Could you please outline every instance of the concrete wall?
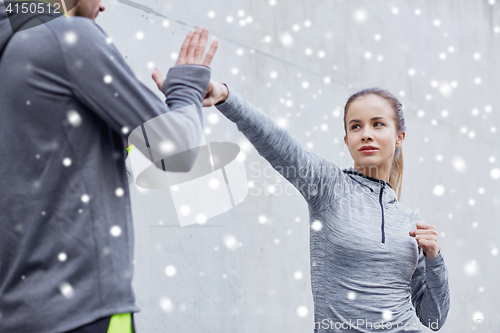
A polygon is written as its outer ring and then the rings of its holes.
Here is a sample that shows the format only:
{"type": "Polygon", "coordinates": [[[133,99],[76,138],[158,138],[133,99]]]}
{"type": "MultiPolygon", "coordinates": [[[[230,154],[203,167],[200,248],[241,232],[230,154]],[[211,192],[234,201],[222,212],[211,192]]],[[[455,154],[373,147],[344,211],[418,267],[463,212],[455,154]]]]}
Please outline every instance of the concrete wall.
{"type": "MultiPolygon", "coordinates": [[[[500,293],[498,289],[500,216],[499,144],[500,108],[499,80],[500,3],[484,0],[409,1],[327,0],[302,1],[294,0],[215,1],[175,0],[106,0],[107,11],[99,16],[98,22],[111,37],[141,81],[161,96],[150,76],[156,65],[166,72],[174,64],[175,55],[189,30],[199,25],[207,27],[221,42],[212,67],[213,78],[231,85],[253,103],[282,123],[303,146],[342,167],[353,166],[353,161],[343,142],[342,108],[350,94],[364,87],[381,86],[395,93],[404,103],[407,126],[404,148],[405,164],[402,203],[418,211],[427,222],[438,227],[440,243],[450,275],[451,309],[443,332],[467,332],[472,329],[457,328],[461,321],[485,318],[482,330],[499,324],[500,293]]],[[[169,190],[142,190],[131,184],[135,232],[135,288],[138,306],[143,310],[136,316],[139,332],[312,332],[308,329],[294,329],[294,323],[308,324],[314,320],[309,271],[309,230],[307,205],[300,195],[261,157],[234,125],[215,109],[204,109],[206,140],[236,142],[244,153],[248,179],[253,185],[246,200],[234,209],[207,221],[206,225],[180,228],[169,190]],[[232,251],[225,241],[228,234],[238,245],[232,251]],[[276,192],[287,189],[288,193],[274,194],[265,191],[273,184],[276,192]],[[176,275],[167,276],[166,266],[175,266],[176,275]]]]}

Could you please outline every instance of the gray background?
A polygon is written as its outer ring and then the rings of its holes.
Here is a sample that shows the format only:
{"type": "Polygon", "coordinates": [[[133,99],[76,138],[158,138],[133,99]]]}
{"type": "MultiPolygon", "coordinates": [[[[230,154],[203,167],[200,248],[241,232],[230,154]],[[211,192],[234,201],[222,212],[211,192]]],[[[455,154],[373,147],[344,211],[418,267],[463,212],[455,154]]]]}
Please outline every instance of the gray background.
{"type": "MultiPolygon", "coordinates": [[[[305,147],[344,168],[354,164],[343,142],[342,108],[350,94],[362,88],[380,86],[395,93],[404,104],[407,126],[404,154],[405,162],[402,203],[418,211],[427,222],[437,226],[441,248],[450,274],[451,309],[443,332],[467,332],[473,329],[459,329],[461,322],[484,318],[485,323],[479,331],[500,331],[498,279],[499,215],[500,192],[499,187],[499,77],[500,3],[484,0],[416,1],[253,0],[209,1],[109,0],[97,21],[111,37],[141,81],[161,96],[150,76],[155,66],[161,67],[166,75],[187,32],[199,24],[206,27],[221,41],[213,66],[213,78],[229,84],[278,121],[305,147]],[[436,195],[439,184],[445,193],[436,195]]],[[[295,329],[294,323],[304,325],[313,321],[313,307],[309,273],[309,230],[307,204],[289,184],[288,194],[280,193],[288,183],[258,154],[236,127],[215,109],[204,109],[206,139],[236,143],[243,149],[249,182],[253,184],[245,201],[232,210],[209,220],[205,226],[180,228],[170,193],[166,190],[141,190],[131,185],[135,233],[135,272],[134,285],[138,306],[143,310],[136,316],[139,332],[313,332],[307,328],[295,329]],[[229,234],[239,245],[233,250],[224,241],[229,234]],[[166,266],[174,266],[177,274],[167,277],[166,266]],[[265,190],[274,184],[275,194],[265,190]]]]}

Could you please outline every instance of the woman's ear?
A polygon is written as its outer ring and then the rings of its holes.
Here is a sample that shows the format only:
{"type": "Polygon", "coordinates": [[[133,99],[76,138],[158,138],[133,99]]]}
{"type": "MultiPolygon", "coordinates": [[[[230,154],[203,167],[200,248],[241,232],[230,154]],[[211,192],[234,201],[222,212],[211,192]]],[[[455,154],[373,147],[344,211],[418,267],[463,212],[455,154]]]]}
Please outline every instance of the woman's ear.
{"type": "Polygon", "coordinates": [[[396,147],[400,147],[402,144],[405,138],[405,132],[403,132],[399,134],[396,138],[396,147]]]}
{"type": "Polygon", "coordinates": [[[344,139],[344,141],[347,146],[348,144],[347,137],[345,134],[344,139]]]}

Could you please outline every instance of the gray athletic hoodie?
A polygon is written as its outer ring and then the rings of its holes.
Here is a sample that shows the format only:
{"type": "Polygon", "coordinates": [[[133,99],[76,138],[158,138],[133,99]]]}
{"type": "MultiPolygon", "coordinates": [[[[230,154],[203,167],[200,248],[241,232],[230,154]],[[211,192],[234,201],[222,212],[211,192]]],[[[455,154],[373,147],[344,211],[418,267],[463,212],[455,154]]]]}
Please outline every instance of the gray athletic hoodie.
{"type": "MultiPolygon", "coordinates": [[[[151,119],[185,106],[195,105],[197,112],[177,117],[157,131],[152,127],[149,134],[158,138],[169,136],[175,145],[199,143],[203,133],[196,130],[201,124],[201,102],[210,78],[210,69],[204,66],[186,65],[174,67],[169,72],[162,90],[167,97],[166,104],[138,80],[114,45],[108,42],[106,34],[90,19],[59,17],[45,24],[15,33],[7,45],[12,33],[3,2],[0,0],[0,53],[5,50],[0,65],[0,229],[0,332],[31,333],[65,332],[105,316],[138,311],[131,286],[133,270],[133,241],[132,218],[125,162],[126,127],[131,131],[151,119]]],[[[195,156],[186,164],[190,168],[195,156]]]]}
{"type": "MultiPolygon", "coordinates": [[[[423,220],[419,214],[398,202],[395,192],[387,182],[365,176],[353,168],[341,169],[333,163],[304,149],[287,131],[276,124],[272,118],[243,99],[239,93],[229,87],[229,99],[216,106],[250,141],[261,155],[283,176],[298,189],[308,203],[311,227],[310,233],[311,277],[314,306],[314,332],[427,332],[422,324],[434,330],[440,329],[446,320],[450,305],[448,274],[442,251],[433,259],[427,258],[413,237],[409,236],[409,231],[416,229],[416,223],[423,220]]],[[[290,327],[290,331],[303,331],[298,324],[290,327]]]]}

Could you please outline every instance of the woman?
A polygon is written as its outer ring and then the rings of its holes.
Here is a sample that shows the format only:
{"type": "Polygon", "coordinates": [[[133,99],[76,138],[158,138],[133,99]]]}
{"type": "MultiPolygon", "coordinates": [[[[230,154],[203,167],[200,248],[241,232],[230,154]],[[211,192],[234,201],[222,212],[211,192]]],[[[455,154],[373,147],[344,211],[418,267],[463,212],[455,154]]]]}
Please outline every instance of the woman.
{"type": "Polygon", "coordinates": [[[275,123],[273,119],[242,98],[235,90],[217,82],[211,81],[203,106],[215,105],[228,119],[234,122],[264,158],[291,183],[297,187],[308,203],[310,216],[311,279],[314,302],[314,314],[315,332],[347,331],[352,332],[427,332],[420,323],[434,330],[440,329],[446,321],[450,304],[447,269],[437,241],[437,227],[425,223],[420,215],[399,202],[403,169],[403,155],[401,149],[406,129],[401,103],[388,91],[376,88],[362,90],[351,96],[344,107],[344,140],[354,161],[354,167],[342,170],[334,164],[302,148],[290,134],[275,123]]]}
{"type": "Polygon", "coordinates": [[[450,303],[447,269],[437,241],[436,226],[424,223],[421,216],[398,201],[401,190],[403,159],[401,148],[406,129],[401,103],[388,91],[376,88],[363,90],[351,96],[344,109],[345,142],[354,161],[354,167],[342,170],[336,165],[305,149],[285,130],[277,125],[272,118],[243,99],[239,93],[223,84],[211,81],[203,103],[204,106],[216,106],[250,141],[261,155],[282,175],[298,189],[308,203],[311,227],[310,236],[311,276],[314,305],[314,332],[426,332],[422,324],[434,330],[440,329],[446,321],[450,303]]]}

